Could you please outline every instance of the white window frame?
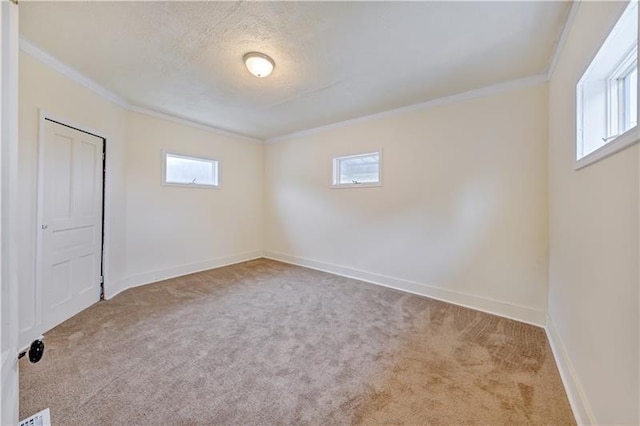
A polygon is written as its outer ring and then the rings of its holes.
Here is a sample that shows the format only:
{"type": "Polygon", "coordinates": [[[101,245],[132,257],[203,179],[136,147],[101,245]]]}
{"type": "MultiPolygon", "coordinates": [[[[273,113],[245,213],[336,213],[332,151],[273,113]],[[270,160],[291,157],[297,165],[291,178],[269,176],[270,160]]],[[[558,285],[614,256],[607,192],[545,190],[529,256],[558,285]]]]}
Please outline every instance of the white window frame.
{"type": "Polygon", "coordinates": [[[606,139],[614,139],[622,133],[620,130],[626,127],[627,123],[630,119],[628,115],[630,107],[626,94],[625,86],[627,78],[638,65],[638,46],[636,45],[624,57],[612,72],[608,78],[607,85],[607,134],[606,139]],[[625,112],[624,116],[618,112],[621,110],[625,112]]]}
{"type": "Polygon", "coordinates": [[[161,184],[164,186],[191,188],[195,188],[216,189],[220,188],[220,161],[216,159],[200,156],[188,155],[179,153],[172,151],[168,151],[162,150],[162,169],[161,184]],[[167,166],[167,155],[186,159],[214,163],[215,184],[191,183],[187,184],[181,183],[166,182],[167,166]]]}
{"type": "MultiPolygon", "coordinates": [[[[614,154],[640,141],[640,126],[636,125],[621,134],[617,130],[623,127],[618,112],[624,99],[620,99],[620,78],[627,76],[632,69],[634,64],[638,64],[638,40],[630,50],[612,70],[607,79],[606,107],[605,130],[604,144],[587,155],[578,157],[582,154],[584,139],[584,119],[583,114],[586,109],[583,93],[583,84],[593,66],[596,62],[597,54],[600,53],[600,48],[595,55],[576,86],[576,139],[574,145],[574,170],[579,170],[614,154]]],[[[631,0],[620,18],[634,10],[636,21],[638,18],[638,0],[631,0]]],[[[611,37],[615,32],[615,26],[607,37],[611,37]]]]}
{"type": "Polygon", "coordinates": [[[334,189],[347,188],[357,188],[380,187],[382,186],[383,167],[383,160],[382,149],[379,150],[356,154],[334,157],[332,163],[332,170],[330,188],[334,189]],[[379,159],[378,164],[378,182],[347,183],[339,183],[340,173],[340,164],[342,160],[353,158],[369,156],[377,154],[379,159]]]}

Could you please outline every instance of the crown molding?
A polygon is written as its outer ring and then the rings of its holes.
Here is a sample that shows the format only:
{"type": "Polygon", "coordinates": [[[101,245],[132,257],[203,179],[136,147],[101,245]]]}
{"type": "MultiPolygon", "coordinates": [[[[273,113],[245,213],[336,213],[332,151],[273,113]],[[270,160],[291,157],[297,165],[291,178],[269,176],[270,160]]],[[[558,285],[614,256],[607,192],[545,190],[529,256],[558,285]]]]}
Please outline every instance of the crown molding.
{"type": "Polygon", "coordinates": [[[265,143],[275,143],[295,138],[307,136],[322,132],[366,122],[395,116],[407,113],[425,110],[431,108],[474,99],[506,91],[529,87],[541,84],[548,81],[546,73],[508,81],[476,89],[415,104],[343,121],[313,128],[294,132],[287,134],[266,139],[265,143]]]}
{"type": "Polygon", "coordinates": [[[582,0],[573,0],[570,10],[564,25],[563,30],[557,44],[553,55],[547,69],[546,75],[548,80],[550,80],[552,76],[560,57],[562,51],[566,43],[567,39],[572,27],[580,5],[582,0]]]}
{"type": "Polygon", "coordinates": [[[126,109],[130,111],[145,115],[151,117],[179,124],[189,127],[202,130],[222,136],[230,137],[254,144],[264,144],[263,140],[258,138],[252,137],[244,134],[231,131],[216,127],[190,119],[185,118],[175,115],[130,104],[126,109]]]}
{"type": "Polygon", "coordinates": [[[508,90],[540,84],[550,80],[566,42],[582,0],[572,0],[572,4],[561,34],[548,66],[546,72],[528,77],[509,81],[461,93],[395,109],[356,118],[313,128],[298,131],[265,139],[265,144],[274,143],[298,137],[308,136],[316,133],[368,121],[433,107],[489,95],[508,90]]]}
{"type": "Polygon", "coordinates": [[[263,140],[239,133],[234,132],[211,126],[207,124],[163,112],[134,105],[130,105],[126,108],[130,111],[171,122],[198,129],[203,130],[223,136],[234,137],[232,138],[240,139],[246,142],[257,144],[264,144],[263,140]]]}
{"type": "Polygon", "coordinates": [[[124,108],[129,108],[129,102],[123,98],[119,96],[87,77],[75,69],[69,66],[40,48],[21,36],[19,40],[19,49],[24,52],[67,77],[82,86],[91,90],[100,96],[124,108]]]}
{"type": "Polygon", "coordinates": [[[92,91],[101,97],[129,111],[172,122],[224,136],[236,138],[248,142],[261,144],[263,141],[257,138],[219,128],[192,120],[166,113],[142,107],[132,104],[124,98],[116,94],[53,56],[23,37],[19,38],[19,49],[80,85],[92,91]]]}
{"type": "Polygon", "coordinates": [[[164,112],[135,105],[107,89],[38,47],[24,38],[20,36],[20,50],[39,60],[79,84],[93,91],[102,97],[128,110],[156,118],[207,131],[224,136],[237,138],[248,142],[260,144],[265,143],[276,143],[294,138],[307,136],[321,132],[365,122],[422,110],[499,93],[505,91],[528,87],[544,83],[550,79],[556,66],[581,2],[580,0],[574,0],[555,50],[548,67],[545,73],[508,81],[464,92],[398,108],[325,125],[293,132],[264,139],[256,138],[164,112]]]}

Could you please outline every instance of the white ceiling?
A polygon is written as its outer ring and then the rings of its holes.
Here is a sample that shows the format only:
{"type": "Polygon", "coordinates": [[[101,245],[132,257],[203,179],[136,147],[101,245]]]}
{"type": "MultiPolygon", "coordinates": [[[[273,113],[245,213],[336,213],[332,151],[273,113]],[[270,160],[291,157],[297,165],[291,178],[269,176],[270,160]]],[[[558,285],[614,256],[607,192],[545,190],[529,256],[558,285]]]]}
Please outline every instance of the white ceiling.
{"type": "Polygon", "coordinates": [[[426,101],[506,81],[546,72],[571,6],[569,2],[179,2],[29,2],[21,2],[20,29],[22,36],[60,60],[133,104],[241,134],[264,139],[426,101]],[[276,62],[274,73],[266,79],[258,79],[249,74],[241,59],[248,51],[259,51],[270,55],[276,62]]]}

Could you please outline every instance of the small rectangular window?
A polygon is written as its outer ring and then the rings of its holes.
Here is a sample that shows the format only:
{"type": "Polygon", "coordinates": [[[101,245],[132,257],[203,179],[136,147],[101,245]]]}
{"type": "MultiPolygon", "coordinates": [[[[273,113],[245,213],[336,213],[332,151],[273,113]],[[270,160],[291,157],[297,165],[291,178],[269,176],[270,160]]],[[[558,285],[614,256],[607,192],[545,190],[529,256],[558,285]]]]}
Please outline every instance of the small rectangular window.
{"type": "Polygon", "coordinates": [[[637,123],[638,115],[638,0],[632,0],[608,36],[576,86],[577,112],[577,130],[575,168],[580,168],[606,157],[638,141],[637,123]]]}
{"type": "Polygon", "coordinates": [[[378,186],[381,184],[381,152],[375,152],[371,153],[347,156],[334,158],[333,163],[333,179],[332,183],[334,187],[378,186]]]}
{"type": "Polygon", "coordinates": [[[170,153],[164,153],[164,172],[163,183],[169,185],[189,186],[198,187],[215,187],[219,186],[219,180],[218,176],[219,168],[217,160],[193,157],[170,153]]]}

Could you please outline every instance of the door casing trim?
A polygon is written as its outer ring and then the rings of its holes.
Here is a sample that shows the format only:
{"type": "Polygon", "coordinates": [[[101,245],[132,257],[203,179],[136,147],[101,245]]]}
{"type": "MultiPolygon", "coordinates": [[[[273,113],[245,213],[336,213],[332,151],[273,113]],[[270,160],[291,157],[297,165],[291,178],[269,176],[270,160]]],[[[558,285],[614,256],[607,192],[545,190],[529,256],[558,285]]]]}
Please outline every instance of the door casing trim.
{"type": "Polygon", "coordinates": [[[43,329],[43,304],[42,263],[43,235],[40,229],[43,223],[43,192],[44,184],[43,180],[45,129],[46,121],[54,122],[103,139],[103,176],[102,239],[101,268],[105,289],[107,287],[109,272],[109,259],[110,211],[111,207],[110,198],[111,189],[109,160],[109,156],[106,156],[108,136],[102,131],[93,129],[58,116],[43,109],[39,109],[38,153],[36,205],[36,229],[37,233],[36,242],[35,271],[35,317],[33,335],[40,335],[47,331],[43,329]]]}

